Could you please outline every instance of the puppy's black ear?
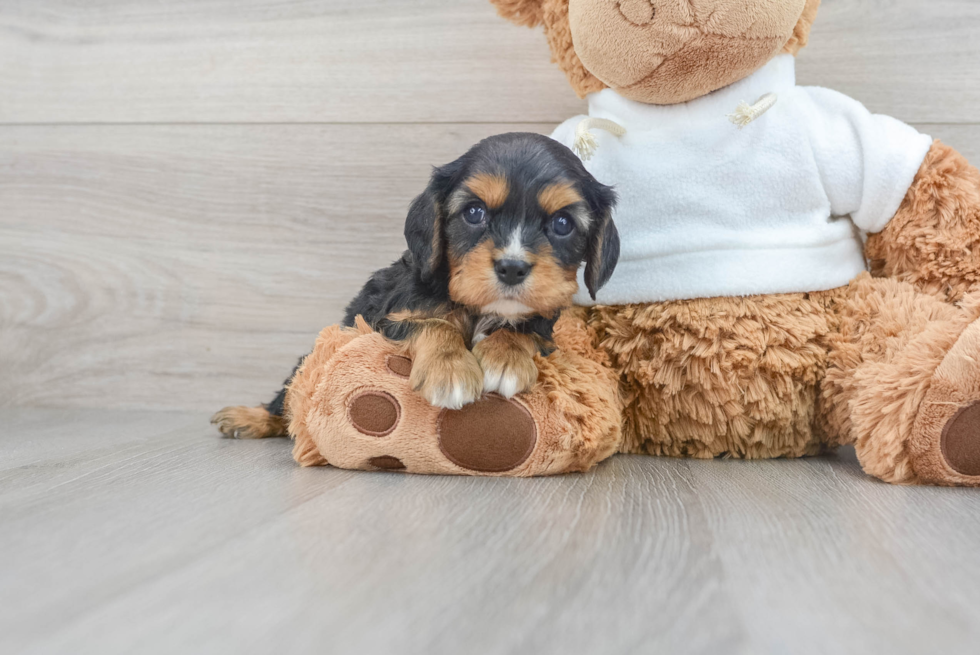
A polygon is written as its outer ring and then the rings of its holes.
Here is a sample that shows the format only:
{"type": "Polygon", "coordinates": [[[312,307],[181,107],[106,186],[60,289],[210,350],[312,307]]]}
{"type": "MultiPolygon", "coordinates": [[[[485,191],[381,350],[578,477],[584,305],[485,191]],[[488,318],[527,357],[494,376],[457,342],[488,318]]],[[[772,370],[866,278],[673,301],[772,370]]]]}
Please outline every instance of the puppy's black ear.
{"type": "Polygon", "coordinates": [[[404,232],[408,248],[421,270],[423,280],[429,280],[443,261],[445,254],[444,222],[445,218],[444,203],[460,165],[458,161],[433,171],[429,184],[425,191],[414,199],[409,209],[405,224],[404,232]]]}
{"type": "Polygon", "coordinates": [[[599,289],[606,284],[612,275],[618,261],[620,250],[620,241],[618,231],[611,217],[611,212],[607,212],[592,230],[586,252],[585,282],[591,297],[594,301],[599,289]]]}
{"type": "Polygon", "coordinates": [[[620,240],[618,231],[612,219],[612,211],[616,202],[616,195],[612,188],[601,184],[592,179],[591,184],[585,185],[587,200],[591,208],[594,219],[589,232],[589,239],[586,250],[585,280],[590,296],[594,300],[599,289],[608,282],[617,264],[620,252],[620,240]]]}

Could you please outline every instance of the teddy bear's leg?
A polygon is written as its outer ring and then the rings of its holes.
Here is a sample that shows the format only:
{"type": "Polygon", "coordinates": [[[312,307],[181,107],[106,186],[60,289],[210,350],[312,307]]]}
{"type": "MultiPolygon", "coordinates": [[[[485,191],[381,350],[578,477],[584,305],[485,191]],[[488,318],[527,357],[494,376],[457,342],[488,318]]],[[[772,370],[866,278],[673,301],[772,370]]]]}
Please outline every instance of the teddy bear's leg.
{"type": "Polygon", "coordinates": [[[854,281],[839,307],[840,329],[829,337],[829,365],[821,385],[820,426],[844,442],[854,442],[860,462],[867,472],[891,483],[980,486],[980,320],[980,295],[968,294],[958,306],[916,289],[911,284],[891,279],[875,279],[866,274],[854,281]]]}
{"type": "Polygon", "coordinates": [[[955,302],[980,285],[980,172],[955,150],[936,141],[921,167],[897,214],[881,232],[870,236],[866,246],[866,253],[875,277],[887,276],[910,282],[922,290],[955,302]]]}
{"type": "Polygon", "coordinates": [[[583,320],[563,316],[555,326],[556,351],[547,357],[534,356],[538,377],[532,388],[509,399],[495,392],[457,409],[434,407],[412,388],[411,375],[416,364],[409,351],[360,323],[361,334],[326,329],[294,378],[286,397],[290,433],[295,439],[294,458],[305,467],[328,464],[342,468],[437,474],[535,476],[587,470],[620,449],[621,410],[615,373],[605,366],[603,357],[593,348],[591,336],[583,320]]]}
{"type": "Polygon", "coordinates": [[[590,308],[588,322],[620,378],[624,400],[623,451],[661,456],[708,458],[720,456],[747,458],[797,457],[821,453],[829,446],[813,425],[818,382],[826,364],[826,336],[834,329],[835,316],[828,306],[845,288],[817,293],[779,294],[738,298],[718,298],[590,308]]]}

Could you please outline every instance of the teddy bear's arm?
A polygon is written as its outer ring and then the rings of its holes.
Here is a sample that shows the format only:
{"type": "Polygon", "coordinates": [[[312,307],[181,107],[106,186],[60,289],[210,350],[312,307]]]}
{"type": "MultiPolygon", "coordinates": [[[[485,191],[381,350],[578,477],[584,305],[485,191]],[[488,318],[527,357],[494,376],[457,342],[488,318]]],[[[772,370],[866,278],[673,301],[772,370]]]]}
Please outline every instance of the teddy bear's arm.
{"type": "Polygon", "coordinates": [[[953,148],[935,140],[896,214],[883,230],[868,237],[866,253],[873,275],[907,281],[928,292],[940,294],[950,301],[957,301],[980,283],[980,172],[953,148]]]}

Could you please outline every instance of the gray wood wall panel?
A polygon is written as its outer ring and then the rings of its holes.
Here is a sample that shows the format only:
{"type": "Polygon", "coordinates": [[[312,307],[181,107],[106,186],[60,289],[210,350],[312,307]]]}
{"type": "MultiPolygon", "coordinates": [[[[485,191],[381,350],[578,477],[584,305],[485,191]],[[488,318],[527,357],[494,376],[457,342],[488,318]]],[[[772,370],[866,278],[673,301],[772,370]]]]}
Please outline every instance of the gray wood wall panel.
{"type": "MultiPolygon", "coordinates": [[[[550,59],[542,34],[505,23],[486,0],[312,0],[304,2],[274,2],[270,0],[179,0],[162,4],[146,0],[117,0],[95,3],[48,0],[41,2],[6,2],[0,5],[0,123],[65,122],[485,122],[560,121],[581,106],[550,59]]],[[[825,0],[810,46],[800,59],[800,82],[834,87],[867,103],[872,109],[917,122],[976,122],[980,99],[976,76],[980,53],[980,4],[974,0],[825,0]]]]}
{"type": "Polygon", "coordinates": [[[576,113],[581,104],[558,71],[549,63],[550,55],[543,36],[500,20],[487,0],[315,0],[308,2],[277,2],[270,0],[184,0],[162,4],[145,0],[118,0],[93,6],[71,2],[20,3],[0,9],[0,86],[5,92],[0,108],[0,122],[492,122],[557,121],[559,116],[576,113]]]}
{"type": "Polygon", "coordinates": [[[224,402],[258,402],[274,391],[322,327],[341,320],[345,306],[373,271],[395,260],[404,249],[403,224],[409,201],[425,187],[431,166],[453,160],[480,138],[505,130],[549,131],[552,125],[467,125],[29,126],[0,127],[0,369],[0,403],[124,407],[175,407],[212,408],[224,402]]]}
{"type": "MultiPolygon", "coordinates": [[[[511,128],[547,132],[548,124],[478,125],[362,125],[34,126],[0,127],[0,322],[0,404],[211,409],[229,401],[255,403],[267,399],[323,326],[340,320],[345,305],[373,271],[395,259],[405,247],[401,234],[407,204],[424,188],[430,165],[448,162],[484,136],[511,128]]],[[[980,162],[980,126],[926,125],[917,127],[958,146],[967,155],[980,162]]]]}
{"type": "MultiPolygon", "coordinates": [[[[549,59],[542,35],[501,21],[486,0],[246,2],[180,0],[162,5],[144,0],[84,2],[0,2],[0,405],[210,409],[228,402],[258,402],[267,398],[323,326],[334,321],[369,273],[399,255],[405,206],[424,185],[429,166],[449,161],[482,136],[518,128],[544,132],[583,107],[549,59]]],[[[800,58],[800,82],[830,86],[915,124],[980,162],[980,4],[966,0],[877,0],[826,0],[810,46],[800,58]]]]}

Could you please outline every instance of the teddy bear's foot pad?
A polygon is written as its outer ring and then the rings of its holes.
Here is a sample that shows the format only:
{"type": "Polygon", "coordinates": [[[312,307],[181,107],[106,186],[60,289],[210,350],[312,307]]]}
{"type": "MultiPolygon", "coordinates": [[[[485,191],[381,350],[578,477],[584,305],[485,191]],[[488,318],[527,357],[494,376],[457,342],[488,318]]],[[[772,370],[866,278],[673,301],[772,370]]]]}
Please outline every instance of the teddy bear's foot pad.
{"type": "Polygon", "coordinates": [[[383,391],[370,390],[356,395],[350,402],[348,406],[348,421],[361,433],[370,436],[379,437],[388,436],[397,426],[401,416],[401,408],[396,399],[390,394],[383,391]]]}
{"type": "Polygon", "coordinates": [[[368,461],[368,465],[377,469],[382,470],[394,471],[403,470],[406,468],[403,462],[397,458],[392,456],[377,456],[369,459],[368,461]]]}
{"type": "Polygon", "coordinates": [[[500,473],[514,469],[527,460],[533,451],[537,440],[535,423],[528,410],[518,403],[496,395],[487,396],[458,410],[442,410],[437,421],[437,430],[440,449],[447,459],[465,469],[487,473],[500,473]]]}
{"type": "Polygon", "coordinates": [[[980,400],[960,409],[956,413],[944,426],[941,437],[941,452],[947,464],[957,473],[967,476],[980,476],[980,400]]]}
{"type": "Polygon", "coordinates": [[[960,335],[934,372],[927,391],[916,415],[909,444],[912,467],[915,473],[914,482],[947,486],[980,486],[980,320],[974,320],[960,335]]]}

